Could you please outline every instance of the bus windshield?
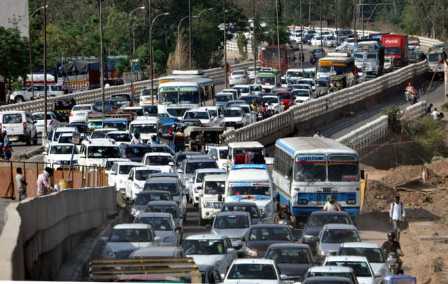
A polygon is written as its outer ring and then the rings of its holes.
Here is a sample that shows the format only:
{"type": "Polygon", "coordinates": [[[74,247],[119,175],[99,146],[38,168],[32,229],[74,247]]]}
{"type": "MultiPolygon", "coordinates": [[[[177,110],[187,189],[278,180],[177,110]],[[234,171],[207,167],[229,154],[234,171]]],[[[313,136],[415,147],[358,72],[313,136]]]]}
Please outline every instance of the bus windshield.
{"type": "Polygon", "coordinates": [[[259,195],[270,196],[270,187],[266,185],[238,185],[230,184],[230,195],[243,195],[241,196],[250,195],[259,195]]]}
{"type": "Polygon", "coordinates": [[[328,181],[336,181],[338,182],[343,181],[358,181],[358,162],[356,157],[351,155],[330,155],[328,158],[328,181]]]}
{"type": "Polygon", "coordinates": [[[234,164],[265,164],[265,161],[263,153],[263,148],[235,148],[237,149],[233,149],[233,160],[234,164]]]}
{"type": "Polygon", "coordinates": [[[296,159],[294,170],[294,177],[295,181],[303,181],[308,182],[325,181],[326,179],[326,165],[325,156],[323,155],[305,156],[307,155],[299,155],[296,159]]]}
{"type": "Polygon", "coordinates": [[[174,104],[199,104],[200,100],[199,96],[199,92],[197,87],[162,87],[159,94],[163,103],[174,104]]]}
{"type": "Polygon", "coordinates": [[[275,77],[257,77],[256,80],[256,84],[267,85],[275,85],[275,77]]]}

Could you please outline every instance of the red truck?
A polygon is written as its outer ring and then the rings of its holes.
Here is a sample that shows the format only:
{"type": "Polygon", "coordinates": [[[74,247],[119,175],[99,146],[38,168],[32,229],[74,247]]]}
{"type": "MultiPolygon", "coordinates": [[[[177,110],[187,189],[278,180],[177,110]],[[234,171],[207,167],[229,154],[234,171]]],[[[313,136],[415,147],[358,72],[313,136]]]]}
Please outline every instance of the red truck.
{"type": "Polygon", "coordinates": [[[385,62],[389,61],[393,68],[402,67],[408,64],[408,36],[399,34],[386,34],[381,37],[381,44],[383,45],[384,49],[385,58],[385,62]]]}

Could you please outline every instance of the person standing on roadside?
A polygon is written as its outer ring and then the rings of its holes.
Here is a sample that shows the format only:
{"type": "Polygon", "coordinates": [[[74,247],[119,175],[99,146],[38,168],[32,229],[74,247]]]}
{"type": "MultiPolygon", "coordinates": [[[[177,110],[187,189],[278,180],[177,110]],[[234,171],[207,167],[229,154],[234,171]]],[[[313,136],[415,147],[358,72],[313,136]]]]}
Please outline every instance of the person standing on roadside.
{"type": "Polygon", "coordinates": [[[390,220],[393,226],[394,233],[395,231],[396,233],[396,239],[399,240],[400,234],[400,227],[405,218],[405,211],[403,203],[400,200],[400,196],[397,195],[395,198],[395,201],[391,203],[389,213],[390,220]]]}
{"type": "Polygon", "coordinates": [[[37,183],[37,196],[43,196],[51,193],[52,191],[52,189],[50,183],[50,177],[52,174],[52,169],[48,167],[46,167],[42,173],[38,176],[37,183]]]}
{"type": "Polygon", "coordinates": [[[18,167],[16,170],[15,183],[16,181],[16,188],[18,196],[18,200],[21,201],[27,198],[27,194],[26,189],[27,184],[23,175],[22,168],[18,167]]]}

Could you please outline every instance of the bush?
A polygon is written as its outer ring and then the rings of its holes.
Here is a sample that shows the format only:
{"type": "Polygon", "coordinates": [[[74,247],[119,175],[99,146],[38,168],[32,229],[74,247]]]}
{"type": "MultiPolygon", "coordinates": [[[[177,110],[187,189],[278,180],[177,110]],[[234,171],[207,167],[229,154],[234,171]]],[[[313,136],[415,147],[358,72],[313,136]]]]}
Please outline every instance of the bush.
{"type": "Polygon", "coordinates": [[[399,107],[395,106],[390,106],[392,107],[387,107],[384,111],[384,112],[388,117],[388,124],[391,131],[395,133],[400,133],[401,129],[400,116],[400,111],[399,107]]]}

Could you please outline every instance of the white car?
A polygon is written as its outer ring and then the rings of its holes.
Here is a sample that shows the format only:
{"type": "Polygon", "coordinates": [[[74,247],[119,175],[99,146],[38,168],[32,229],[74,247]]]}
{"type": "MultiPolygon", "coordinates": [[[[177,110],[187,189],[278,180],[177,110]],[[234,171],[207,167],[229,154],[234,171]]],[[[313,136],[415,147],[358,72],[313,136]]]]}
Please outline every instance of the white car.
{"type": "Polygon", "coordinates": [[[149,166],[156,166],[160,169],[162,173],[170,173],[174,172],[174,161],[172,155],[168,153],[164,152],[151,152],[145,154],[142,161],[143,164],[149,166]]]}
{"type": "Polygon", "coordinates": [[[80,155],[79,157],[78,164],[82,166],[93,166],[106,167],[109,160],[122,158],[118,144],[115,143],[115,141],[108,139],[95,139],[91,141],[84,140],[81,145],[80,155]]]}
{"type": "MultiPolygon", "coordinates": [[[[29,101],[35,99],[43,98],[45,94],[45,89],[43,84],[34,84],[34,86],[33,87],[29,87],[25,89],[17,91],[15,91],[10,95],[9,100],[18,103],[25,101],[29,101]],[[33,95],[34,92],[34,97],[33,95]]],[[[47,97],[52,97],[61,95],[65,94],[62,88],[62,85],[54,84],[48,84],[47,87],[47,97]]]]}
{"type": "Polygon", "coordinates": [[[94,112],[94,105],[92,104],[81,104],[73,106],[73,107],[70,113],[69,122],[69,123],[76,122],[87,122],[89,114],[93,112],[94,112]]]}
{"type": "Polygon", "coordinates": [[[199,198],[203,191],[202,190],[203,180],[205,176],[210,175],[226,175],[226,171],[224,169],[220,169],[212,168],[210,169],[204,168],[202,169],[197,169],[195,172],[192,184],[191,183],[192,188],[191,192],[193,193],[193,205],[196,206],[199,204],[199,198]]]}
{"type": "Polygon", "coordinates": [[[367,259],[374,272],[375,277],[384,277],[387,272],[386,260],[387,256],[385,256],[381,247],[381,246],[375,243],[365,242],[356,242],[352,243],[344,243],[340,246],[338,255],[357,256],[365,256],[367,259]]]}
{"type": "Polygon", "coordinates": [[[161,173],[161,169],[156,166],[141,166],[139,167],[135,167],[130,170],[127,181],[126,188],[126,196],[132,200],[134,200],[139,192],[143,191],[146,179],[152,174],[161,173]]]}
{"type": "Polygon", "coordinates": [[[200,195],[199,205],[200,225],[205,225],[206,222],[211,220],[220,212],[222,207],[224,203],[222,197],[225,192],[225,187],[226,175],[206,175],[204,179],[202,186],[202,192],[200,195]]]}
{"type": "Polygon", "coordinates": [[[114,140],[118,145],[123,144],[130,144],[132,138],[128,131],[111,131],[107,133],[105,138],[114,140]]]}
{"type": "Polygon", "coordinates": [[[245,70],[236,70],[232,72],[231,73],[229,77],[229,85],[232,86],[239,84],[247,84],[249,79],[247,74],[245,70]]]}
{"type": "Polygon", "coordinates": [[[299,104],[310,100],[313,98],[312,95],[311,91],[308,89],[294,89],[291,93],[294,97],[295,95],[295,102],[299,104]]]}
{"type": "Polygon", "coordinates": [[[102,257],[108,259],[125,259],[129,257],[132,252],[138,249],[147,247],[157,245],[159,241],[155,236],[152,230],[150,225],[144,224],[134,223],[136,224],[123,224],[115,225],[112,230],[109,238],[105,239],[106,243],[102,253],[102,257]]]}
{"type": "Polygon", "coordinates": [[[206,110],[202,108],[196,108],[198,109],[193,109],[186,111],[183,117],[183,121],[184,120],[196,119],[200,121],[203,126],[211,126],[213,120],[209,112],[206,110]]]}
{"type": "Polygon", "coordinates": [[[238,90],[240,98],[242,96],[250,95],[251,93],[251,89],[250,85],[243,85],[239,84],[241,85],[234,85],[233,88],[237,90],[238,90]]]}
{"type": "Polygon", "coordinates": [[[223,279],[225,274],[232,263],[237,257],[237,252],[232,248],[230,240],[227,238],[213,234],[199,234],[197,235],[191,235],[185,238],[182,243],[182,247],[186,256],[193,258],[196,265],[201,266],[206,265],[215,267],[223,279]]]}
{"type": "Polygon", "coordinates": [[[58,142],[61,135],[66,133],[75,134],[75,133],[79,135],[79,132],[77,128],[73,127],[58,127],[51,133],[51,137],[49,139],[50,141],[48,142],[58,142]]]}
{"type": "Polygon", "coordinates": [[[355,274],[353,268],[349,267],[341,266],[331,266],[327,265],[329,266],[314,266],[308,269],[308,270],[305,275],[305,279],[311,277],[324,277],[328,276],[333,277],[340,277],[349,278],[352,282],[354,284],[358,284],[358,282],[355,274]]]}
{"type": "Polygon", "coordinates": [[[323,35],[324,46],[329,47],[336,47],[337,43],[336,37],[332,35],[325,35],[324,37],[323,35]]]}
{"type": "Polygon", "coordinates": [[[153,117],[146,116],[142,117],[138,117],[130,123],[129,128],[129,133],[132,134],[138,132],[143,143],[148,143],[146,142],[151,141],[151,138],[158,135],[159,121],[158,117],[153,117]]]}
{"type": "Polygon", "coordinates": [[[0,126],[2,130],[6,130],[8,137],[11,142],[22,141],[29,145],[33,144],[37,145],[38,140],[36,127],[33,121],[33,119],[30,113],[23,111],[6,111],[4,112],[0,112],[0,126]]]}
{"type": "Polygon", "coordinates": [[[311,44],[311,46],[321,46],[322,43],[323,45],[323,38],[321,36],[317,36],[317,35],[313,37],[310,42],[311,44]]]}
{"type": "Polygon", "coordinates": [[[216,160],[217,164],[220,169],[227,169],[228,153],[228,146],[208,146],[208,152],[207,152],[209,156],[216,160]]]}
{"type": "MultiPolygon", "coordinates": [[[[33,119],[35,123],[37,134],[42,134],[44,130],[44,121],[45,113],[43,112],[36,112],[32,114],[33,119]]],[[[47,112],[47,131],[48,133],[52,131],[54,129],[58,127],[59,127],[60,123],[57,119],[55,114],[53,113],[55,112],[47,112]]]]}
{"type": "Polygon", "coordinates": [[[248,123],[247,117],[243,111],[240,107],[232,107],[224,109],[223,114],[223,118],[221,122],[221,125],[227,127],[232,127],[236,129],[247,125],[248,123]]]}
{"type": "Polygon", "coordinates": [[[45,163],[50,165],[54,168],[59,168],[64,166],[77,165],[78,163],[78,150],[74,144],[62,143],[50,143],[48,147],[48,151],[43,153],[44,155],[44,159],[45,163]]]}
{"type": "MultiPolygon", "coordinates": [[[[89,139],[92,141],[98,139],[106,139],[106,137],[108,133],[118,131],[118,129],[114,128],[97,128],[99,129],[95,129],[90,135],[89,139]]],[[[110,139],[108,140],[115,141],[111,139],[110,139]]]]}
{"type": "Polygon", "coordinates": [[[357,278],[359,284],[376,284],[380,282],[380,279],[376,280],[375,275],[366,257],[358,256],[327,256],[323,264],[325,266],[342,266],[351,267],[354,271],[357,278]]]}
{"type": "Polygon", "coordinates": [[[112,166],[112,167],[108,174],[108,185],[111,186],[115,186],[117,190],[117,191],[121,191],[125,192],[126,190],[127,182],[130,170],[135,167],[138,167],[143,165],[141,163],[131,162],[115,162],[112,166]]]}
{"type": "Polygon", "coordinates": [[[278,284],[282,283],[280,273],[274,260],[268,259],[245,258],[243,259],[238,259],[234,260],[227,273],[224,280],[224,284],[250,284],[254,283],[265,284],[278,284]]]}

